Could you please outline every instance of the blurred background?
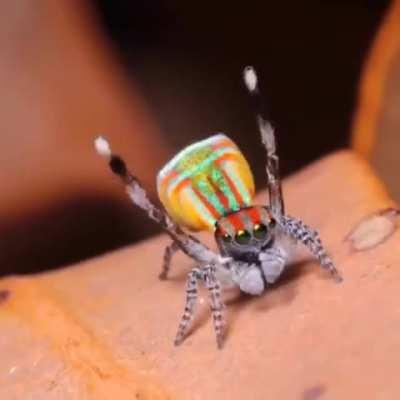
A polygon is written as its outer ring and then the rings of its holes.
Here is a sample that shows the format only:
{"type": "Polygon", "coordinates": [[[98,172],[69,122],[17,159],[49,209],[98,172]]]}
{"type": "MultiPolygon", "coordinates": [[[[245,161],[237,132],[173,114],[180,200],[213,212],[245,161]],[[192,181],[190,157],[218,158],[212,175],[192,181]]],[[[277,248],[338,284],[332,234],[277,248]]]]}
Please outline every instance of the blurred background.
{"type": "MultiPolygon", "coordinates": [[[[0,17],[0,121],[2,144],[0,155],[0,274],[35,272],[64,266],[145,238],[158,232],[158,228],[131,206],[117,180],[112,177],[105,164],[93,151],[93,138],[100,133],[106,135],[115,150],[125,158],[156,201],[155,177],[160,167],[181,148],[194,141],[218,132],[225,132],[237,142],[252,166],[259,191],[265,186],[263,149],[260,145],[249,101],[241,81],[241,72],[244,65],[251,64],[257,68],[271,117],[277,129],[283,175],[289,174],[327,153],[356,143],[365,157],[371,154],[371,132],[363,126],[364,116],[372,113],[368,102],[359,108],[359,89],[361,80],[368,83],[364,88],[366,97],[377,92],[374,75],[371,83],[363,72],[368,67],[375,74],[370,55],[380,28],[397,1],[338,0],[290,2],[267,1],[245,2],[132,1],[20,0],[2,3],[0,17]]],[[[391,97],[400,101],[396,90],[391,97]]],[[[390,126],[396,138],[397,128],[390,126]]]]}

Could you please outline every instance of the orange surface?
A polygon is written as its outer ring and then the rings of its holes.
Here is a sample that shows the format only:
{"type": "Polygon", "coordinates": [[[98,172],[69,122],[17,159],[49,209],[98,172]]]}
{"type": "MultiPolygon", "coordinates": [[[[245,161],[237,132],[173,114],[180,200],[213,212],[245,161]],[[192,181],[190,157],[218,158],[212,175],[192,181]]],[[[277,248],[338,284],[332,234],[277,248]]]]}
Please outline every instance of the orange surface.
{"type": "Polygon", "coordinates": [[[359,101],[353,123],[353,130],[352,144],[353,148],[366,158],[370,158],[376,139],[379,118],[382,105],[384,101],[385,87],[390,68],[396,55],[400,50],[400,0],[393,0],[391,5],[388,10],[374,41],[371,52],[367,60],[361,79],[359,94],[359,101]]]}
{"type": "Polygon", "coordinates": [[[0,155],[0,180],[4,189],[0,200],[0,218],[17,218],[30,212],[45,210],[69,197],[90,194],[110,183],[103,191],[110,192],[111,180],[104,181],[105,173],[93,148],[93,139],[100,133],[107,136],[115,148],[121,150],[131,161],[131,167],[135,169],[154,194],[154,178],[162,160],[167,159],[168,147],[152,118],[132,78],[126,77],[122,67],[115,58],[114,50],[101,30],[89,2],[39,0],[22,4],[11,2],[2,4],[1,22],[3,29],[0,35],[0,84],[1,88],[0,107],[0,129],[2,133],[2,151],[0,155]],[[153,157],[142,158],[143,151],[150,148],[153,157]]]}
{"type": "MultiPolygon", "coordinates": [[[[398,231],[380,246],[365,252],[354,252],[344,239],[358,221],[370,213],[393,205],[384,188],[364,162],[350,152],[340,152],[316,163],[286,180],[284,186],[288,211],[318,229],[344,277],[343,284],[337,285],[308,257],[292,269],[281,283],[259,298],[241,297],[235,292],[226,293],[229,330],[224,349],[217,350],[205,296],[202,292],[192,333],[180,347],[173,347],[173,340],[183,305],[185,276],[192,262],[182,255],[177,256],[169,282],[157,280],[163,248],[169,241],[162,236],[57,272],[24,278],[10,277],[0,281],[0,331],[0,399],[7,399],[188,399],[277,399],[281,400],[352,399],[374,400],[399,398],[400,389],[398,375],[400,336],[399,282],[400,236],[398,231]]],[[[212,236],[203,234],[204,238],[211,244],[212,236]]]]}

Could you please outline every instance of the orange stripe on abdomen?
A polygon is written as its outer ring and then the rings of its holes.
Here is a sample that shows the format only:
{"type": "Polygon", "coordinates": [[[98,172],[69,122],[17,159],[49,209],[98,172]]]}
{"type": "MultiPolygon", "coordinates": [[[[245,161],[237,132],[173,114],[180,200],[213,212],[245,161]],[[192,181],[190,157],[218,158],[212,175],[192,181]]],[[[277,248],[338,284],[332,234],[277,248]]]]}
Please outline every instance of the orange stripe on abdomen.
{"type": "Polygon", "coordinates": [[[223,175],[229,186],[229,187],[233,194],[237,203],[241,206],[243,206],[244,202],[244,201],[242,197],[238,191],[235,184],[221,166],[221,170],[223,175]]]}
{"type": "Polygon", "coordinates": [[[208,210],[215,219],[217,220],[221,218],[221,216],[220,214],[216,209],[195,186],[193,186],[192,189],[193,191],[199,199],[208,210]]]}
{"type": "MultiPolygon", "coordinates": [[[[217,142],[216,142],[211,145],[214,151],[218,149],[220,149],[226,147],[232,149],[232,144],[233,144],[231,140],[227,138],[225,139],[221,139],[217,142]]],[[[235,150],[237,151],[236,148],[235,150]]]]}
{"type": "MultiPolygon", "coordinates": [[[[188,177],[180,182],[176,186],[172,191],[178,194],[187,186],[191,184],[191,181],[188,177]]],[[[167,189],[168,191],[168,188],[167,189]]]]}
{"type": "Polygon", "coordinates": [[[241,206],[245,205],[244,204],[244,201],[242,197],[238,191],[235,184],[228,175],[224,169],[224,165],[223,165],[225,161],[230,161],[232,160],[236,162],[237,161],[235,155],[231,154],[225,154],[217,159],[215,162],[218,166],[229,186],[229,187],[233,194],[237,203],[241,206]]]}
{"type": "Polygon", "coordinates": [[[176,170],[172,169],[174,170],[169,171],[167,175],[163,177],[163,178],[160,183],[163,185],[169,185],[170,181],[174,178],[178,176],[179,174],[176,170]]]}
{"type": "MultiPolygon", "coordinates": [[[[214,190],[214,192],[217,197],[219,201],[222,205],[225,210],[229,210],[229,201],[225,194],[222,192],[220,187],[213,181],[208,177],[207,180],[214,190]]],[[[216,167],[219,168],[221,168],[217,165],[216,167]]]]}

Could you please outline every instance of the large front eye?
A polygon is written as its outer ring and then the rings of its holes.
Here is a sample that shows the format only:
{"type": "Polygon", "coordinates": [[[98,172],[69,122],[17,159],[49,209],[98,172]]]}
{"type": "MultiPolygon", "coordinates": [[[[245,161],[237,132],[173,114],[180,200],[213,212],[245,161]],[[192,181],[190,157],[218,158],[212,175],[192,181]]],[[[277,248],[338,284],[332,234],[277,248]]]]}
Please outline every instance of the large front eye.
{"type": "Polygon", "coordinates": [[[259,223],[261,224],[257,224],[254,226],[253,233],[254,237],[259,240],[265,239],[266,235],[267,237],[268,230],[265,224],[259,223]]]}
{"type": "Polygon", "coordinates": [[[242,245],[247,244],[250,242],[251,237],[250,233],[246,230],[240,230],[236,233],[235,238],[235,239],[237,243],[242,245]]]}
{"type": "Polygon", "coordinates": [[[232,238],[229,234],[226,233],[222,235],[222,240],[226,243],[230,242],[232,238]]]}

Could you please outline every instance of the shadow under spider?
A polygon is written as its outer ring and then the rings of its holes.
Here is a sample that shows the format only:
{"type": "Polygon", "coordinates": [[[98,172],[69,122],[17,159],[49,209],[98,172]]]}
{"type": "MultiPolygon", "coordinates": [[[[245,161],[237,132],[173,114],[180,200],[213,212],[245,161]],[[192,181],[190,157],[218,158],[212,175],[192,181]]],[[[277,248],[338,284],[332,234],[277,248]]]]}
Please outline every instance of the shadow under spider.
{"type": "Polygon", "coordinates": [[[307,272],[309,263],[307,260],[294,264],[287,268],[282,274],[279,280],[274,284],[268,286],[261,296],[253,296],[239,291],[237,296],[232,298],[225,302],[227,306],[226,318],[227,322],[225,337],[226,340],[229,340],[230,332],[234,330],[234,326],[242,311],[251,307],[252,311],[261,312],[266,312],[271,309],[278,307],[291,305],[297,294],[297,283],[301,277],[313,272],[307,272]]]}
{"type": "MultiPolygon", "coordinates": [[[[276,307],[290,305],[296,297],[297,291],[297,282],[300,277],[313,273],[314,266],[308,268],[310,263],[306,260],[292,265],[284,271],[277,283],[269,286],[261,296],[253,296],[242,292],[237,288],[229,289],[224,292],[224,301],[226,308],[224,311],[227,325],[225,332],[225,341],[228,340],[231,331],[243,309],[251,307],[258,312],[263,312],[276,307]]],[[[199,296],[199,300],[204,297],[205,301],[202,305],[197,305],[193,321],[186,336],[187,339],[200,328],[204,326],[210,320],[210,316],[208,304],[208,295],[204,289],[200,287],[199,296]]],[[[178,275],[174,275],[170,280],[180,285],[182,281],[185,281],[187,272],[183,272],[178,275]]]]}

